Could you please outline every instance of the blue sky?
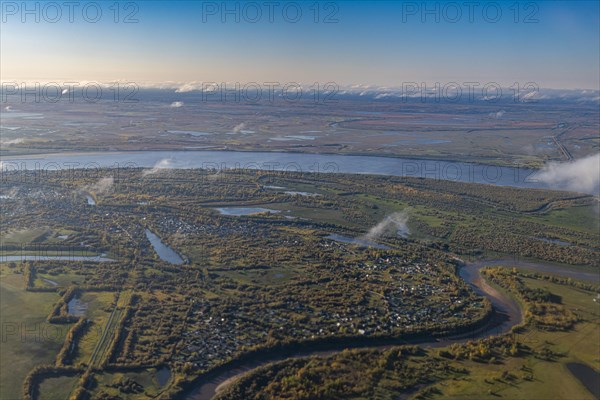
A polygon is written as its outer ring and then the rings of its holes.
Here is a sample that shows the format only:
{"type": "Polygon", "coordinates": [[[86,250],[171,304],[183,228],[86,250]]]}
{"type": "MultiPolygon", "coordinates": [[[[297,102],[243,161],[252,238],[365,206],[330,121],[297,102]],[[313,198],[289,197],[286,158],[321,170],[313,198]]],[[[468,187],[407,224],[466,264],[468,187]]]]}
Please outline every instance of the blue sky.
{"type": "Polygon", "coordinates": [[[222,2],[162,1],[138,1],[126,8],[127,2],[120,2],[116,24],[113,1],[100,2],[102,14],[97,23],[91,23],[96,14],[93,8],[88,8],[87,21],[81,9],[90,2],[82,1],[73,13],[74,22],[69,22],[66,8],[56,23],[48,22],[57,16],[52,7],[44,8],[48,2],[27,2],[31,14],[25,15],[20,2],[2,1],[2,22],[0,30],[0,72],[2,80],[91,80],[95,81],[126,80],[138,83],[227,81],[232,82],[335,82],[339,84],[364,84],[398,86],[405,82],[497,82],[509,87],[512,83],[536,82],[540,87],[600,89],[600,10],[598,1],[549,1],[527,2],[494,2],[478,1],[470,22],[469,9],[463,2],[425,2],[432,13],[423,15],[423,2],[277,2],[271,23],[268,18],[269,8],[264,1],[257,1],[258,8],[243,2],[228,2],[226,8],[235,12],[223,15],[222,2]],[[136,23],[124,23],[125,17],[132,12],[136,23]],[[293,24],[296,6],[301,10],[302,16],[293,24]],[[257,8],[263,13],[258,22],[252,22],[257,8]],[[325,16],[332,14],[330,23],[324,23],[325,16]],[[315,16],[315,3],[320,13],[315,16]],[[497,7],[502,14],[496,18],[497,7]]]}

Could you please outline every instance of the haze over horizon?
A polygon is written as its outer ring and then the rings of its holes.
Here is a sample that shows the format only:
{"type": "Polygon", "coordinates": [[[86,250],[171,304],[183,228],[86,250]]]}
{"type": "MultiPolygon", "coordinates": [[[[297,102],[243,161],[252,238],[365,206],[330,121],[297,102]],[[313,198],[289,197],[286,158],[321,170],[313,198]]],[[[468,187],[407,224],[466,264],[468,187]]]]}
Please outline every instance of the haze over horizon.
{"type": "Polygon", "coordinates": [[[46,1],[25,3],[2,1],[0,80],[6,81],[129,81],[148,86],[194,82],[335,82],[340,85],[367,85],[397,87],[406,82],[480,82],[496,82],[506,87],[519,83],[534,82],[541,88],[598,90],[600,61],[599,2],[553,2],[519,3],[517,7],[508,3],[478,3],[471,8],[457,2],[339,2],[305,3],[281,2],[271,8],[266,3],[220,2],[184,2],[146,1],[121,3],[118,9],[105,2],[97,9],[84,2],[71,10],[59,5],[58,9],[46,1]]]}

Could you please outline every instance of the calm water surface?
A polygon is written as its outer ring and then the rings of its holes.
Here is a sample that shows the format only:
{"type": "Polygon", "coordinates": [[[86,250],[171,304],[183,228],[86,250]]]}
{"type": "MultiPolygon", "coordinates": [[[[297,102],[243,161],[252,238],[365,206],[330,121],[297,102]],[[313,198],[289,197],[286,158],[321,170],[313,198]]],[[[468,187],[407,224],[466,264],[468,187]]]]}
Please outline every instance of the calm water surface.
{"type": "Polygon", "coordinates": [[[251,169],[285,171],[332,173],[347,173],[418,177],[465,182],[483,183],[524,188],[550,188],[547,184],[536,180],[536,170],[514,167],[501,167],[470,163],[387,157],[273,152],[201,151],[140,151],[131,152],[61,153],[57,154],[2,157],[2,171],[27,170],[70,170],[80,168],[99,168],[103,167],[124,168],[131,167],[150,168],[159,167],[184,169],[188,168],[225,169],[251,169]]]}
{"type": "Polygon", "coordinates": [[[184,262],[183,258],[175,251],[161,241],[160,237],[155,234],[146,228],[145,233],[147,238],[150,242],[161,260],[168,262],[172,264],[183,264],[184,262]]]}

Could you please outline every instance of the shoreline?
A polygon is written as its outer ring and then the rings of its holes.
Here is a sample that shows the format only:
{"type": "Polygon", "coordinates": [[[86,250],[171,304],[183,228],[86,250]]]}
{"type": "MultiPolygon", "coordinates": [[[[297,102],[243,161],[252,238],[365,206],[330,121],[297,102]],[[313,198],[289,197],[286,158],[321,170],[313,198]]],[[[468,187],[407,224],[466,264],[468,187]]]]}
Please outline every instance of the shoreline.
{"type": "Polygon", "coordinates": [[[282,149],[240,149],[238,148],[234,149],[216,145],[211,148],[181,148],[173,149],[167,148],[145,149],[113,149],[109,150],[97,149],[82,151],[78,151],[70,149],[64,149],[40,152],[13,154],[4,154],[4,150],[0,150],[0,159],[4,158],[44,156],[65,155],[86,155],[112,153],[130,153],[155,152],[169,152],[180,153],[201,151],[222,152],[255,153],[264,153],[268,154],[277,153],[309,155],[320,156],[328,156],[333,155],[338,156],[361,157],[373,157],[389,159],[402,159],[418,161],[423,160],[437,162],[460,163],[471,164],[481,166],[486,166],[516,168],[521,168],[531,170],[538,170],[543,167],[543,163],[536,165],[521,165],[508,162],[486,162],[482,159],[468,160],[467,161],[454,158],[438,157],[433,157],[426,154],[421,156],[371,152],[351,152],[345,153],[322,151],[310,152],[298,150],[282,149]]]}

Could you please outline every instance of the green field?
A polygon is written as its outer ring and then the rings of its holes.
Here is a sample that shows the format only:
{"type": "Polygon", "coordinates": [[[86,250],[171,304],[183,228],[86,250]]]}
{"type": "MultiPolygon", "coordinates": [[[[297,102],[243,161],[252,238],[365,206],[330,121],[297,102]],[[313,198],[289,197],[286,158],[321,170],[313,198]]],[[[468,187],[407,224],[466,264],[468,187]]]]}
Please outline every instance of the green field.
{"type": "Polygon", "coordinates": [[[101,393],[113,396],[126,396],[127,399],[138,400],[145,400],[157,397],[169,384],[171,380],[167,380],[162,387],[158,379],[158,372],[156,368],[150,368],[145,370],[122,373],[102,373],[97,376],[98,386],[95,392],[97,394],[101,393]],[[136,386],[141,385],[136,389],[130,391],[123,386],[136,386]]]}
{"type": "Polygon", "coordinates": [[[571,287],[533,279],[525,279],[526,284],[533,288],[546,288],[552,293],[561,297],[563,305],[576,312],[582,320],[572,330],[565,332],[549,332],[530,327],[518,334],[517,339],[534,350],[540,350],[545,347],[561,355],[554,361],[541,360],[533,356],[515,357],[508,358],[500,364],[484,364],[472,362],[461,362],[460,366],[469,369],[468,376],[461,379],[444,381],[436,385],[443,394],[438,398],[451,399],[480,398],[499,398],[531,400],[562,399],[591,399],[595,398],[586,389],[567,369],[565,365],[569,362],[580,362],[588,365],[600,372],[600,303],[593,301],[594,293],[571,287]],[[506,371],[511,372],[517,378],[511,379],[502,379],[502,374],[506,371]],[[533,377],[533,381],[521,379],[526,374],[523,365],[533,377]]]}
{"type": "Polygon", "coordinates": [[[77,376],[70,377],[65,376],[61,377],[45,379],[40,385],[40,389],[39,390],[40,396],[39,400],[49,400],[66,399],[68,398],[72,388],[76,383],[79,377],[77,376]]]}
{"type": "Polygon", "coordinates": [[[47,228],[41,227],[38,228],[14,230],[3,235],[3,242],[25,243],[29,243],[37,241],[44,238],[52,232],[47,228]]]}
{"type": "Polygon", "coordinates": [[[575,207],[569,207],[553,210],[545,214],[537,215],[532,219],[560,227],[568,227],[575,230],[596,235],[600,229],[598,215],[598,204],[594,205],[575,207]]]}
{"type": "Polygon", "coordinates": [[[114,299],[114,293],[108,292],[89,292],[82,295],[81,301],[87,304],[86,316],[92,321],[92,325],[78,342],[76,356],[73,362],[74,366],[80,363],[88,364],[93,353],[99,341],[106,326],[110,313],[103,309],[110,305],[114,299]]]}
{"type": "Polygon", "coordinates": [[[61,347],[67,332],[71,325],[52,325],[45,322],[46,317],[59,297],[57,293],[36,293],[24,291],[23,275],[13,273],[3,265],[0,277],[0,318],[2,329],[2,339],[0,355],[0,398],[7,400],[21,398],[22,386],[25,377],[34,366],[41,364],[53,363],[54,359],[61,347]]]}
{"type": "Polygon", "coordinates": [[[45,287],[50,288],[56,286],[52,283],[56,283],[58,287],[67,287],[71,285],[79,284],[83,280],[82,276],[71,273],[63,273],[55,275],[48,274],[42,273],[37,273],[36,278],[34,284],[35,287],[45,287]]]}

